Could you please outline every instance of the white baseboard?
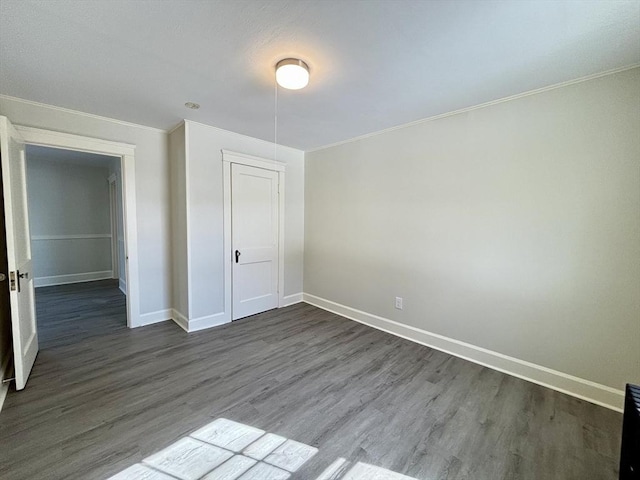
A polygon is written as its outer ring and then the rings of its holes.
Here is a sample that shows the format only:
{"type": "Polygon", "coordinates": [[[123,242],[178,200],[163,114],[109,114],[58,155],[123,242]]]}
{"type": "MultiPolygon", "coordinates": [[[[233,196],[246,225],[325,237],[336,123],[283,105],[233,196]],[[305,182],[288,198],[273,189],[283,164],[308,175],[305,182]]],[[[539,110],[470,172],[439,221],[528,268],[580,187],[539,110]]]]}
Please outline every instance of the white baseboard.
{"type": "Polygon", "coordinates": [[[189,319],[181,313],[174,309],[172,311],[172,318],[176,324],[177,324],[184,330],[189,333],[198,331],[225,324],[230,322],[226,318],[225,312],[220,312],[216,314],[193,319],[189,319]]]}
{"type": "Polygon", "coordinates": [[[135,327],[145,326],[166,321],[172,319],[173,311],[172,309],[159,310],[161,311],[152,312],[140,315],[139,322],[135,327]]]}
{"type": "Polygon", "coordinates": [[[220,312],[213,315],[205,316],[193,319],[189,319],[188,324],[188,331],[189,333],[229,323],[225,318],[225,312],[220,312]]]}
{"type": "Polygon", "coordinates": [[[71,274],[43,277],[36,277],[34,280],[34,287],[39,287],[59,285],[94,281],[101,280],[111,279],[113,275],[113,271],[98,271],[96,272],[90,272],[75,274],[71,274]]]}
{"type": "Polygon", "coordinates": [[[8,392],[10,384],[8,383],[1,383],[5,378],[10,378],[11,374],[11,368],[10,370],[11,363],[11,359],[13,355],[12,349],[10,347],[5,354],[0,365],[0,411],[1,413],[2,408],[8,392]]]}
{"type": "Polygon", "coordinates": [[[624,392],[613,388],[532,363],[447,337],[403,324],[324,299],[304,292],[303,301],[320,308],[386,332],[490,368],[552,389],[622,413],[624,404],[624,392]]]}
{"type": "Polygon", "coordinates": [[[279,307],[284,307],[299,303],[303,301],[303,294],[301,293],[297,293],[292,295],[284,296],[283,298],[283,302],[281,306],[279,307]]]}
{"type": "Polygon", "coordinates": [[[126,295],[127,294],[126,287],[126,283],[123,279],[119,279],[119,288],[122,292],[122,293],[126,295]]]}
{"type": "Polygon", "coordinates": [[[189,332],[189,322],[187,318],[182,314],[175,309],[172,309],[172,320],[186,332],[189,332]]]}

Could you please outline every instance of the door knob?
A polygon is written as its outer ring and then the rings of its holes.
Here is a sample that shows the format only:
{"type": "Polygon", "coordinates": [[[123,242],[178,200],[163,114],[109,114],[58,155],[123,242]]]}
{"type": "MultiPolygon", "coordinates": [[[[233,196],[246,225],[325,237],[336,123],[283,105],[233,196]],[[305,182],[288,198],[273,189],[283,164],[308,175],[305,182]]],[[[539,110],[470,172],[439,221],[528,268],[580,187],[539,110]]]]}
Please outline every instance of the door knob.
{"type": "Polygon", "coordinates": [[[239,258],[241,254],[242,253],[238,250],[236,250],[235,253],[235,260],[237,264],[239,262],[239,258]]]}
{"type": "Polygon", "coordinates": [[[0,281],[2,281],[6,280],[6,275],[4,273],[0,273],[0,281]]]}

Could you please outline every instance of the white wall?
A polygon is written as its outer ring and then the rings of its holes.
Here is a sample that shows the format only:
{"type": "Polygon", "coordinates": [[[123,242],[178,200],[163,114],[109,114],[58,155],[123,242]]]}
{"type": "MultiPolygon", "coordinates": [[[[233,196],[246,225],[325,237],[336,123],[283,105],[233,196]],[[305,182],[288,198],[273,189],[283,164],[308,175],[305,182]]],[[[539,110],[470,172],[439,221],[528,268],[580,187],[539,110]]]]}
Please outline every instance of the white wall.
{"type": "Polygon", "coordinates": [[[78,281],[112,278],[110,210],[108,182],[109,171],[107,167],[67,163],[57,159],[53,160],[27,152],[27,187],[32,243],[33,267],[36,286],[53,285],[78,281]]]}
{"type": "MultiPolygon", "coordinates": [[[[5,115],[15,124],[135,144],[141,315],[148,314],[147,319],[162,320],[172,308],[191,320],[221,313],[224,307],[223,275],[222,186],[221,148],[272,159],[274,144],[246,136],[191,122],[175,130],[171,135],[159,130],[12,98],[0,96],[0,115],[5,115]],[[187,250],[192,267],[187,271],[187,250]],[[169,148],[171,152],[171,165],[169,161],[169,148]]],[[[304,152],[279,146],[277,159],[287,164],[285,228],[285,295],[298,295],[302,292],[304,221],[304,152]]]]}
{"type": "MultiPolygon", "coordinates": [[[[187,284],[191,287],[188,310],[189,321],[218,314],[224,311],[223,215],[222,148],[265,158],[274,158],[274,144],[189,121],[185,124],[186,146],[186,189],[188,224],[184,230],[188,232],[187,245],[190,259],[187,284]]],[[[285,228],[285,296],[302,293],[304,221],[304,152],[278,145],[277,160],[286,163],[285,228]]]]}
{"type": "Polygon", "coordinates": [[[640,381],[640,71],[635,69],[399,129],[306,154],[304,292],[371,314],[520,359],[619,390],[627,383],[640,381]],[[393,308],[396,295],[404,298],[404,311],[393,308]]]}
{"type": "Polygon", "coordinates": [[[47,129],[126,143],[135,144],[137,217],[140,296],[140,314],[151,314],[167,310],[171,307],[169,186],[169,169],[167,149],[167,135],[164,131],[111,120],[71,111],[0,96],[0,115],[5,115],[15,124],[47,129]]]}

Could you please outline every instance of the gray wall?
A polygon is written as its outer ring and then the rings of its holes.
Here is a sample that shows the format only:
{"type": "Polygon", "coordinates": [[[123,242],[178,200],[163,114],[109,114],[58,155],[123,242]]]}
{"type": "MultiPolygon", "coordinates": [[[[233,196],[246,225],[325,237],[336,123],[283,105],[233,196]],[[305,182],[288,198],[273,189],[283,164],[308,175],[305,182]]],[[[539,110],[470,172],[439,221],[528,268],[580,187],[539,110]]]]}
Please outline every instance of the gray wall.
{"type": "Polygon", "coordinates": [[[189,289],[188,276],[187,222],[186,189],[186,159],[185,126],[181,125],[169,134],[169,152],[171,167],[171,211],[172,229],[171,233],[172,251],[173,303],[173,308],[185,317],[189,319],[188,287],[189,289]]]}
{"type": "Polygon", "coordinates": [[[627,382],[640,382],[640,71],[635,69],[376,135],[306,154],[304,292],[405,324],[619,389],[627,382]],[[394,296],[404,297],[404,311],[394,309],[394,296]]]}
{"type": "Polygon", "coordinates": [[[81,238],[87,235],[111,235],[110,208],[108,183],[109,169],[104,166],[94,166],[89,163],[83,164],[68,163],[58,159],[52,160],[45,157],[32,155],[27,151],[27,185],[35,281],[37,285],[63,283],[70,277],[60,277],[75,274],[94,274],[112,270],[111,249],[111,238],[81,238]]]}
{"type": "Polygon", "coordinates": [[[75,112],[4,97],[0,97],[0,115],[5,115],[15,124],[65,132],[113,141],[129,143],[136,145],[135,156],[139,279],[140,291],[140,314],[162,312],[171,307],[169,184],[169,169],[166,132],[156,129],[103,119],[75,112]]]}
{"type": "MultiPolygon", "coordinates": [[[[224,312],[223,189],[223,171],[221,150],[225,149],[266,158],[274,158],[274,144],[268,142],[189,121],[172,133],[169,140],[172,162],[172,195],[174,263],[174,306],[180,313],[191,320],[224,312]]],[[[284,295],[302,294],[304,227],[304,152],[278,145],[277,160],[286,163],[285,226],[285,272],[284,295]]]]}

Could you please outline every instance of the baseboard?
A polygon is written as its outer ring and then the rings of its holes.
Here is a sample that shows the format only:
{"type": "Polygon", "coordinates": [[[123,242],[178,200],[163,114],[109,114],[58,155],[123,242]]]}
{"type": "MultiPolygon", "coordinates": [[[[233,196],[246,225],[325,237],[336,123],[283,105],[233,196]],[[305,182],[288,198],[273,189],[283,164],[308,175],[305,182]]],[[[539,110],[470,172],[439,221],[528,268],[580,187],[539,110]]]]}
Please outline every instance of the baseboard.
{"type": "Polygon", "coordinates": [[[228,323],[228,322],[225,318],[225,312],[221,312],[216,314],[197,318],[188,320],[188,331],[189,333],[221,325],[228,323]]]}
{"type": "Polygon", "coordinates": [[[187,318],[182,314],[175,309],[172,309],[172,320],[186,332],[189,332],[189,322],[187,318]]]}
{"type": "Polygon", "coordinates": [[[624,400],[624,392],[613,388],[532,363],[447,337],[403,324],[324,299],[304,292],[303,301],[320,308],[383,331],[493,369],[555,390],[619,412],[623,412],[624,400]]]}
{"type": "Polygon", "coordinates": [[[174,309],[172,311],[172,320],[181,327],[185,332],[190,333],[229,323],[229,322],[225,317],[225,312],[221,312],[216,314],[192,319],[188,319],[186,316],[174,309]]]}
{"type": "Polygon", "coordinates": [[[165,309],[140,315],[139,320],[140,320],[136,327],[145,326],[166,321],[172,319],[173,315],[173,309],[165,309]]]}
{"type": "MultiPolygon", "coordinates": [[[[10,347],[6,353],[0,364],[0,374],[1,380],[11,377],[11,361],[10,361],[13,355],[12,349],[10,347]]],[[[8,392],[10,384],[8,383],[0,383],[0,413],[2,410],[2,408],[8,392]]]]}
{"type": "Polygon", "coordinates": [[[284,307],[299,303],[303,301],[303,294],[301,293],[297,293],[292,295],[284,296],[283,298],[283,302],[281,306],[279,307],[284,307]]]}
{"type": "Polygon", "coordinates": [[[119,279],[119,288],[122,292],[122,293],[126,295],[127,293],[126,287],[126,283],[123,279],[119,279]]]}
{"type": "Polygon", "coordinates": [[[112,279],[113,275],[113,271],[99,271],[95,272],[90,272],[75,274],[70,274],[54,276],[40,277],[36,277],[34,280],[34,285],[36,288],[41,287],[59,285],[94,281],[112,279]]]}

